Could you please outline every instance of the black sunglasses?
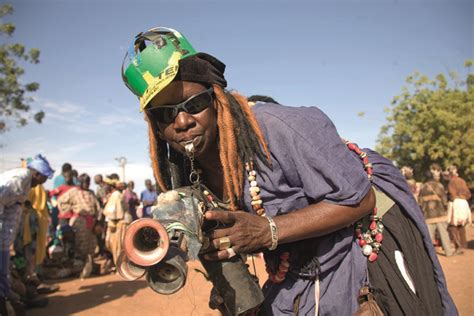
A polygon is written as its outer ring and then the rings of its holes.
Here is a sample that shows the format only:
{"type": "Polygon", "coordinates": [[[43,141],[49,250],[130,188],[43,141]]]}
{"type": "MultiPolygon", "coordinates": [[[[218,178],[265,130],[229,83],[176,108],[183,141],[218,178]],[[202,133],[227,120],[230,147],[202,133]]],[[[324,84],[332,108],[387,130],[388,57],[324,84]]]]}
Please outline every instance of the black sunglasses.
{"type": "Polygon", "coordinates": [[[167,105],[159,106],[152,108],[146,110],[147,114],[154,118],[158,122],[167,124],[172,123],[180,112],[183,111],[190,114],[196,114],[201,112],[207,108],[212,104],[213,98],[213,89],[212,87],[208,89],[197,94],[192,96],[183,102],[175,105],[167,105]]]}

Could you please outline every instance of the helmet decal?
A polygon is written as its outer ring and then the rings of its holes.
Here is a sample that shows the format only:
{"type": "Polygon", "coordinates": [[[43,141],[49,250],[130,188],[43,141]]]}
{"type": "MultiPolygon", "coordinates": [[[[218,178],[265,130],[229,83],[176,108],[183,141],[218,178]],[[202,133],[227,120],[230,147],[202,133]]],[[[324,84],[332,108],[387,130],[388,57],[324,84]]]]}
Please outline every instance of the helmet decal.
{"type": "Polygon", "coordinates": [[[122,67],[122,77],[126,85],[140,99],[140,112],[144,109],[153,97],[157,95],[164,88],[171,83],[177,74],[179,69],[179,60],[186,57],[196,54],[195,50],[183,35],[173,29],[158,27],[137,35],[126,55],[122,67]]]}

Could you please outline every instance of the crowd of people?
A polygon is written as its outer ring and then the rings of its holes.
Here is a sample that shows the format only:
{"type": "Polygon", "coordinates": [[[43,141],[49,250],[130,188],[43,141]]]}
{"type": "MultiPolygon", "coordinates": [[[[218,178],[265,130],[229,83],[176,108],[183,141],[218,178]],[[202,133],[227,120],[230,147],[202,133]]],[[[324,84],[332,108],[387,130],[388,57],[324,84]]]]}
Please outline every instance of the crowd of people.
{"type": "Polygon", "coordinates": [[[150,207],[155,201],[159,192],[149,178],[145,182],[146,189],[139,196],[134,190],[134,181],[124,183],[116,173],[105,176],[98,174],[93,178],[97,188],[95,192],[90,189],[91,177],[86,173],[79,174],[70,163],[64,163],[60,174],[53,179],[52,191],[45,190],[43,185],[46,180],[53,177],[54,171],[44,157],[39,155],[33,159],[24,160],[22,167],[2,173],[0,177],[1,186],[0,219],[1,244],[0,305],[0,315],[9,315],[8,311],[14,310],[16,315],[24,315],[25,308],[42,307],[48,305],[48,299],[42,295],[58,291],[59,285],[47,284],[43,281],[69,277],[87,278],[92,275],[108,274],[115,271],[115,264],[122,249],[121,241],[127,225],[137,218],[150,217],[150,207]]]}
{"type": "Polygon", "coordinates": [[[410,188],[424,215],[429,232],[434,245],[443,247],[444,255],[449,256],[463,254],[467,246],[467,239],[465,227],[472,224],[471,211],[469,202],[472,196],[466,181],[459,176],[457,166],[451,164],[444,171],[438,163],[433,163],[425,173],[425,183],[418,182],[414,179],[412,167],[407,166],[401,167],[401,172],[405,177],[410,188]]]}

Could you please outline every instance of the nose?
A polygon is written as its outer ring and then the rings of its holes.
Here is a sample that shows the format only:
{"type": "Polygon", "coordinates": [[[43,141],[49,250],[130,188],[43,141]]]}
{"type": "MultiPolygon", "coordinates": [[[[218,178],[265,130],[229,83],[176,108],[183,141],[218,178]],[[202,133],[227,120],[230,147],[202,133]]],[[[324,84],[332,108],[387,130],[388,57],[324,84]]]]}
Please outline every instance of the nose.
{"type": "Polygon", "coordinates": [[[174,121],[174,127],[176,131],[184,131],[188,130],[196,125],[196,123],[195,119],[192,114],[187,113],[183,111],[180,111],[174,121]]]}

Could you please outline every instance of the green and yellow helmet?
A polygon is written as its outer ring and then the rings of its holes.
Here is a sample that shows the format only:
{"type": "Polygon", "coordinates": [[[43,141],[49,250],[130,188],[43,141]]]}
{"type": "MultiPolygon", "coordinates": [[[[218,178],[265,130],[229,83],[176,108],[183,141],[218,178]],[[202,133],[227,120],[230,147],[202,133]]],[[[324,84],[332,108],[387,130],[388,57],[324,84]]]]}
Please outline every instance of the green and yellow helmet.
{"type": "Polygon", "coordinates": [[[179,70],[179,60],[196,54],[197,53],[186,38],[179,32],[170,28],[160,27],[156,27],[145,32],[139,33],[136,37],[129,50],[126,54],[122,66],[122,77],[126,85],[134,94],[138,96],[140,103],[140,111],[143,111],[152,98],[157,95],[160,91],[173,81],[179,70]]]}

